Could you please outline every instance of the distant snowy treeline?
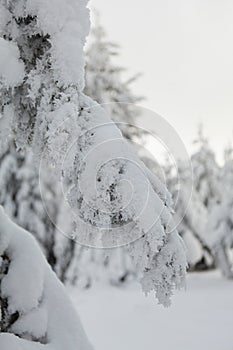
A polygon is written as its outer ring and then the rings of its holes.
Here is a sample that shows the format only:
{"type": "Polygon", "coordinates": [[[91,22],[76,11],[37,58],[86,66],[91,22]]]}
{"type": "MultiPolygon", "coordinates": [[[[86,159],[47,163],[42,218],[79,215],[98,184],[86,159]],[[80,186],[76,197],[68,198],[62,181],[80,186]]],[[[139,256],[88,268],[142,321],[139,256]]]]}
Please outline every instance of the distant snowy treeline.
{"type": "Polygon", "coordinates": [[[199,271],[212,268],[219,268],[225,278],[233,278],[233,272],[232,267],[233,261],[232,257],[233,241],[233,146],[227,147],[224,152],[224,162],[222,166],[217,163],[215,154],[203,133],[203,128],[200,127],[197,138],[194,142],[195,146],[195,151],[191,156],[190,160],[193,171],[193,182],[192,195],[188,208],[182,208],[183,197],[179,195],[181,186],[184,190],[188,183],[186,171],[187,164],[178,164],[176,170],[171,164],[167,163],[164,168],[167,185],[173,196],[173,200],[177,201],[176,210],[183,218],[178,228],[179,232],[185,241],[187,248],[187,255],[190,271],[196,270],[199,271]]]}

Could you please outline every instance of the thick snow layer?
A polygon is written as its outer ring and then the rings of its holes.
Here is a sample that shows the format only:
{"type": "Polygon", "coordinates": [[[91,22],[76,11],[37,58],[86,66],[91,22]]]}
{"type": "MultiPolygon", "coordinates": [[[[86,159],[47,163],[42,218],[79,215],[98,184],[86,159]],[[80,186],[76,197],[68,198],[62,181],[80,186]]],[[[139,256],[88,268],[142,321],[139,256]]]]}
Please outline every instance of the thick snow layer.
{"type": "Polygon", "coordinates": [[[8,311],[11,316],[15,312],[19,312],[19,317],[11,326],[11,333],[0,333],[0,350],[31,350],[35,349],[60,350],[91,350],[92,348],[89,344],[77,315],[72,304],[67,296],[63,286],[59,281],[47,263],[36,242],[30,234],[13,223],[4,213],[0,206],[0,254],[6,253],[10,260],[9,270],[6,275],[2,278],[1,285],[1,297],[6,298],[8,302],[8,311]],[[15,334],[19,335],[22,339],[16,336],[15,334]]]}
{"type": "Polygon", "coordinates": [[[171,307],[166,308],[156,305],[152,296],[145,298],[135,286],[120,289],[102,285],[81,294],[74,289],[70,290],[72,298],[78,309],[87,331],[97,350],[140,350],[144,349],[151,350],[233,350],[233,336],[232,330],[233,318],[233,282],[222,279],[217,272],[197,274],[189,274],[187,281],[187,290],[176,294],[171,307]]]}
{"type": "Polygon", "coordinates": [[[28,0],[27,3],[26,10],[29,14],[33,13],[37,16],[39,25],[43,30],[44,34],[47,33],[50,35],[50,39],[52,46],[51,52],[53,61],[53,66],[56,78],[62,82],[66,87],[70,84],[76,84],[82,89],[84,85],[84,66],[83,47],[85,43],[85,39],[89,31],[89,20],[88,11],[86,7],[87,1],[85,0],[49,0],[28,0]]]}

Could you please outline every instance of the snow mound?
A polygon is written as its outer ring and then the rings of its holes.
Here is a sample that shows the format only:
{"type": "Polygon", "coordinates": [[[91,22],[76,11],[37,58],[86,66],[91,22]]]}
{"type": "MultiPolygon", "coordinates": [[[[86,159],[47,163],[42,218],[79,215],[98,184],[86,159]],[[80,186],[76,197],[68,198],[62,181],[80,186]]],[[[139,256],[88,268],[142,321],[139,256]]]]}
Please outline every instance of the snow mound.
{"type": "MultiPolygon", "coordinates": [[[[82,89],[84,85],[84,66],[83,47],[85,43],[85,39],[89,31],[89,21],[88,10],[85,5],[87,4],[87,0],[49,0],[28,0],[26,7],[26,13],[37,16],[37,20],[44,33],[50,35],[52,62],[56,79],[66,86],[70,84],[76,84],[82,89]]],[[[23,15],[20,10],[18,14],[19,17],[23,15]]],[[[25,10],[23,5],[21,11],[25,10]]]]}
{"type": "Polygon", "coordinates": [[[63,286],[49,266],[34,239],[28,232],[22,229],[12,222],[6,215],[0,206],[0,250],[1,258],[0,262],[1,304],[1,313],[0,324],[2,333],[0,333],[0,348],[3,350],[31,350],[36,349],[59,350],[63,350],[67,349],[72,350],[91,350],[92,348],[87,339],[79,319],[65,291],[63,286]]]}

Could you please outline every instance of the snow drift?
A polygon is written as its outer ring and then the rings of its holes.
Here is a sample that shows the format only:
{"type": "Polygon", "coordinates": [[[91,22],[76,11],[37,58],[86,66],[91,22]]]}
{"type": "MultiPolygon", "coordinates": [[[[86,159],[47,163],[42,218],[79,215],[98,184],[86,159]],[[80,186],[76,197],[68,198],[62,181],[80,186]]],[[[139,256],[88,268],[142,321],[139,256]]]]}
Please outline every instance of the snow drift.
{"type": "Polygon", "coordinates": [[[87,339],[79,319],[65,291],[63,286],[52,271],[35,240],[28,232],[22,229],[11,221],[0,206],[0,272],[1,292],[0,296],[1,308],[0,326],[2,333],[0,333],[0,348],[3,350],[31,350],[35,349],[62,350],[91,350],[92,348],[87,339]]]}

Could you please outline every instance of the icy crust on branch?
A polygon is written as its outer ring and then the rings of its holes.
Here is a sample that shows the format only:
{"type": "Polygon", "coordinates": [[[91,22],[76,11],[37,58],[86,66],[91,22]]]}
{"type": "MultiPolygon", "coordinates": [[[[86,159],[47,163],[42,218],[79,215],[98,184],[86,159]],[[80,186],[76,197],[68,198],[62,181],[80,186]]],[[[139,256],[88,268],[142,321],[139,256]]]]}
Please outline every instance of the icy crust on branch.
{"type": "Polygon", "coordinates": [[[67,296],[63,286],[58,280],[46,261],[33,237],[26,231],[22,229],[11,221],[3,211],[2,207],[0,207],[0,269],[2,273],[0,276],[1,290],[1,315],[0,319],[1,331],[4,327],[3,333],[0,333],[0,349],[21,350],[45,349],[52,350],[75,350],[79,349],[86,350],[91,350],[92,348],[88,342],[78,317],[70,301],[67,296]],[[7,260],[8,265],[4,272],[3,266],[7,260]]]}

